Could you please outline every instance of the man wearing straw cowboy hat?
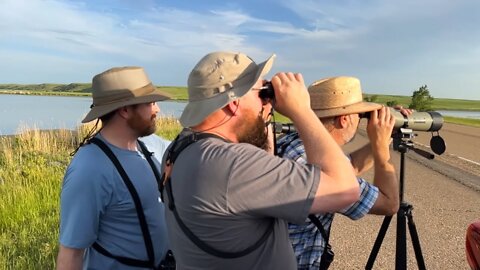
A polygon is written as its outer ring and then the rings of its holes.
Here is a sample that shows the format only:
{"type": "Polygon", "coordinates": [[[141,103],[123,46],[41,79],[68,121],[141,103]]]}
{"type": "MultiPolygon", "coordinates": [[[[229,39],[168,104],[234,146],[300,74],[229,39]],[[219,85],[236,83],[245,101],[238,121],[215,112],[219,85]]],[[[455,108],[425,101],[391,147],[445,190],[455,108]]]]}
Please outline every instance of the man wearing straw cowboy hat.
{"type": "Polygon", "coordinates": [[[287,221],[303,222],[309,213],[340,210],[358,199],[358,185],[351,165],[310,108],[309,97],[301,74],[278,73],[271,80],[277,99],[273,106],[280,112],[290,117],[297,127],[306,146],[308,165],[301,164],[274,156],[263,150],[268,136],[266,125],[271,107],[269,100],[260,98],[259,93],[263,84],[263,78],[272,66],[273,56],[258,65],[245,54],[229,52],[213,52],[203,57],[192,70],[188,79],[189,101],[180,119],[185,128],[165,153],[163,196],[165,200],[167,226],[178,269],[297,269],[296,260],[288,238],[287,221]]]}
{"type": "MultiPolygon", "coordinates": [[[[399,205],[399,199],[398,182],[393,165],[389,161],[390,157],[389,146],[395,121],[388,108],[378,104],[363,101],[360,82],[357,78],[341,76],[323,79],[315,82],[308,88],[311,100],[311,106],[316,115],[322,122],[337,144],[342,146],[351,141],[356,133],[362,113],[368,113],[370,117],[367,126],[367,132],[370,143],[350,154],[349,158],[358,175],[374,166],[374,178],[372,184],[359,177],[360,197],[358,201],[340,211],[340,213],[352,219],[359,219],[368,213],[382,215],[392,215],[397,212],[399,205]]],[[[334,216],[333,212],[309,218],[304,225],[289,224],[289,230],[290,236],[298,262],[298,269],[319,269],[320,264],[324,264],[320,269],[325,269],[328,260],[334,259],[328,257],[329,250],[325,251],[331,224],[334,216]]],[[[277,141],[278,155],[305,164],[305,151],[302,139],[294,132],[286,135],[277,141]]],[[[403,114],[408,114],[409,110],[402,110],[403,114]]]]}
{"type": "Polygon", "coordinates": [[[156,268],[167,253],[168,242],[164,217],[164,207],[160,199],[155,173],[160,169],[159,159],[169,143],[152,134],[156,131],[155,119],[159,109],[156,101],[165,100],[169,97],[154,87],[142,67],[119,67],[110,69],[95,76],[92,81],[92,89],[93,103],[90,110],[82,122],[86,123],[98,119],[94,127],[84,140],[68,167],[64,177],[61,195],[60,247],[57,262],[57,269],[140,269],[137,267],[156,268]],[[151,143],[148,148],[137,138],[144,137],[151,143]],[[103,125],[98,132],[93,135],[99,120],[103,125]]]}

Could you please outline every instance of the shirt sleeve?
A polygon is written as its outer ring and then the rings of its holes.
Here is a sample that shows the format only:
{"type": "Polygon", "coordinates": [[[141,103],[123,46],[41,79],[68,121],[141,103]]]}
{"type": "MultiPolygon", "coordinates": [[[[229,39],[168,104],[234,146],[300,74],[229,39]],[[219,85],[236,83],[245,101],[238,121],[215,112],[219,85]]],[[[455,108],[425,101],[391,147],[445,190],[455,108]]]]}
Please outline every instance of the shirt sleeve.
{"type": "MultiPolygon", "coordinates": [[[[360,197],[358,201],[348,207],[338,212],[354,220],[358,219],[366,215],[370,210],[373,206],[378,197],[379,188],[371,184],[365,180],[361,178],[357,178],[360,188],[360,197]]],[[[290,135],[290,134],[279,140],[277,149],[282,152],[283,157],[290,159],[303,164],[306,164],[305,150],[302,142],[300,138],[294,134],[290,135]]],[[[347,159],[351,160],[351,155],[346,155],[347,159]]]]}
{"type": "Polygon", "coordinates": [[[112,183],[108,180],[113,178],[107,174],[113,174],[111,166],[106,166],[99,160],[93,156],[84,155],[87,151],[77,152],[77,156],[72,161],[65,174],[61,193],[60,206],[61,210],[60,217],[60,231],[59,240],[62,245],[72,248],[86,248],[93,244],[97,238],[100,216],[104,213],[107,206],[111,200],[113,188],[112,183]]]}
{"type": "Polygon", "coordinates": [[[346,208],[340,211],[340,213],[348,217],[353,220],[356,220],[363,217],[370,211],[378,197],[379,192],[378,187],[371,184],[362,178],[357,178],[360,188],[360,197],[358,201],[346,208]]]}
{"type": "Polygon", "coordinates": [[[254,146],[243,144],[234,144],[230,150],[237,154],[232,155],[234,162],[229,179],[227,197],[228,207],[231,211],[239,213],[245,213],[255,216],[268,216],[283,219],[292,222],[299,223],[303,222],[308,215],[315,196],[320,179],[318,167],[308,164],[301,164],[294,161],[273,156],[264,151],[260,151],[254,146]]]}

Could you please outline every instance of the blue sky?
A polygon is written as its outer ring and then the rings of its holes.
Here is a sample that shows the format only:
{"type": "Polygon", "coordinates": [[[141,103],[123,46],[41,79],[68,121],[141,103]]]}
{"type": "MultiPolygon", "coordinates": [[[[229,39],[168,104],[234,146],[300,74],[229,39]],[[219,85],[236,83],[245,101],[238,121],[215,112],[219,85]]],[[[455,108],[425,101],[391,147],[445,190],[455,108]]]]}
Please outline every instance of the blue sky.
{"type": "Polygon", "coordinates": [[[445,1],[423,0],[386,1],[374,0],[342,1],[286,0],[246,1],[116,0],[92,0],[82,1],[60,0],[0,0],[0,83],[57,83],[90,82],[92,76],[114,66],[136,65],[145,67],[155,85],[185,86],[189,72],[201,57],[212,51],[238,51],[246,53],[260,63],[273,53],[278,56],[269,77],[279,71],[290,71],[303,73],[307,85],[318,79],[346,74],[360,78],[364,92],[394,95],[409,95],[426,83],[433,97],[480,100],[480,1],[472,0],[445,1]]]}

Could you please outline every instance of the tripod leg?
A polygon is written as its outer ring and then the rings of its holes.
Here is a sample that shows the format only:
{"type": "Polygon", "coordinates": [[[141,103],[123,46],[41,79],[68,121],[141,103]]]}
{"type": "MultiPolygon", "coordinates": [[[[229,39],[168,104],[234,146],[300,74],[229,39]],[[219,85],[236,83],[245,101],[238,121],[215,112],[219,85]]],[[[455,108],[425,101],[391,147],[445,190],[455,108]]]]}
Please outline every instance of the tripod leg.
{"type": "Polygon", "coordinates": [[[402,202],[399,210],[397,214],[397,221],[396,244],[396,256],[395,260],[396,270],[400,270],[407,269],[407,264],[406,260],[407,256],[406,233],[406,218],[405,207],[402,202]]]}
{"type": "Polygon", "coordinates": [[[416,258],[418,266],[419,269],[422,270],[426,269],[424,259],[422,254],[420,242],[416,228],[416,226],[413,220],[412,212],[410,210],[407,214],[408,221],[408,225],[410,233],[416,258]]]}
{"type": "Polygon", "coordinates": [[[384,238],[387,231],[392,218],[392,216],[386,216],[382,224],[378,234],[371,252],[368,259],[365,269],[372,269],[373,267],[374,262],[378,253],[384,238]]]}

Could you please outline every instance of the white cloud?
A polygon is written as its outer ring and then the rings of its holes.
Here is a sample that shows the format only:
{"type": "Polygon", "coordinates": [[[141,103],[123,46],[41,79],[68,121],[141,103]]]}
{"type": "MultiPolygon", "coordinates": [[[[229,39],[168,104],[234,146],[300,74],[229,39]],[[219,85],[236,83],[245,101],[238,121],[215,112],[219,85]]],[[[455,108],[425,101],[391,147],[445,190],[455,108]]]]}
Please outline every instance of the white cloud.
{"type": "MultiPolygon", "coordinates": [[[[360,77],[365,86],[379,93],[408,94],[422,84],[431,84],[441,97],[451,95],[450,89],[462,82],[468,87],[479,87],[478,77],[480,33],[477,11],[480,7],[480,2],[467,0],[451,2],[429,0],[425,1],[406,0],[401,2],[373,0],[359,1],[321,1],[307,0],[278,2],[295,15],[276,20],[253,16],[248,7],[239,8],[243,3],[228,7],[217,6],[199,11],[162,6],[162,2],[147,0],[132,2],[122,2],[106,0],[87,2],[52,0],[31,0],[27,1],[3,0],[0,4],[0,55],[2,62],[0,69],[9,82],[45,79],[53,82],[88,81],[93,74],[114,65],[143,65],[152,75],[153,79],[161,84],[184,85],[189,71],[204,54],[216,50],[242,51],[261,61],[274,52],[278,55],[273,72],[293,70],[303,72],[307,84],[322,77],[337,75],[352,75],[360,77]]],[[[480,99],[477,89],[455,93],[462,98],[469,96],[480,99]]]]}

